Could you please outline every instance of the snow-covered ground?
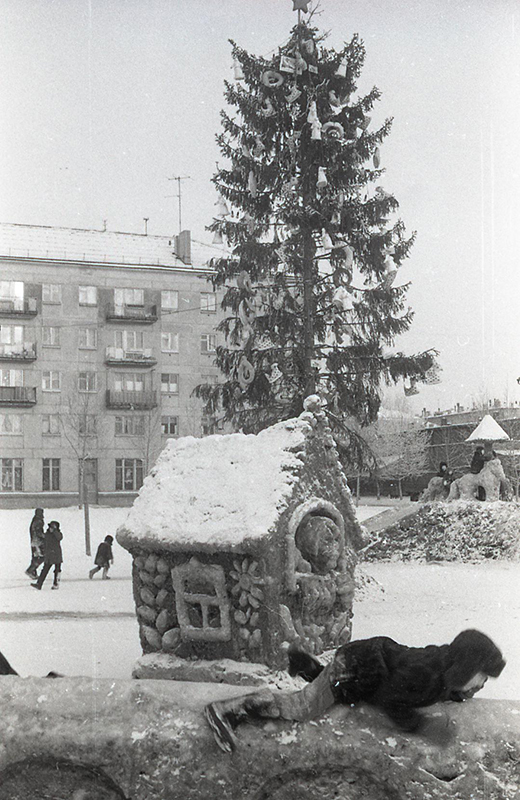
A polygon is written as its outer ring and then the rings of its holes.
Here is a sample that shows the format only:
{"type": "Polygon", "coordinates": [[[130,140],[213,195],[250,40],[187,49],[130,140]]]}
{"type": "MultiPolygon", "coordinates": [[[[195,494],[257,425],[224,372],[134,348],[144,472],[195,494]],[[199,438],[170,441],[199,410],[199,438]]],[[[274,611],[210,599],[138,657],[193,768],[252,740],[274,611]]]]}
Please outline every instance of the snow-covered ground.
{"type": "MultiPolygon", "coordinates": [[[[68,675],[84,675],[103,678],[129,678],[134,662],[141,655],[131,587],[131,557],[115,543],[111,581],[102,581],[99,573],[90,581],[87,576],[94,559],[85,555],[82,511],[76,508],[53,509],[46,513],[46,522],[57,518],[64,534],[63,546],[64,560],[60,591],[51,591],[52,572],[40,592],[32,588],[24,572],[30,561],[29,528],[33,510],[0,510],[0,649],[22,675],[42,675],[53,669],[68,675]]],[[[372,563],[363,565],[362,570],[377,581],[361,594],[354,608],[354,637],[359,638],[384,634],[411,645],[447,642],[464,628],[475,627],[489,634],[503,651],[508,663],[503,675],[496,681],[490,681],[478,696],[520,700],[520,564],[505,562],[487,562],[479,565],[460,564],[372,563]]],[[[91,508],[92,554],[107,533],[114,534],[118,526],[126,519],[129,509],[96,508],[91,508]]],[[[361,522],[387,509],[381,506],[360,506],[356,511],[361,522]]]]}

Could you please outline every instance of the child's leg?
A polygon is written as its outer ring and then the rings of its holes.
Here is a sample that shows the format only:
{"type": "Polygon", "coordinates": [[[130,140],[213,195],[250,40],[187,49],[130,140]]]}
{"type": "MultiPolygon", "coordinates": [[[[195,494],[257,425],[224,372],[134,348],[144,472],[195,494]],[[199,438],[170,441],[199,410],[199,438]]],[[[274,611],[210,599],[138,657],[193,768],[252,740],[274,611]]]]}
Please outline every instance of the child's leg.
{"type": "Polygon", "coordinates": [[[94,568],[89,571],[89,579],[92,579],[94,575],[95,574],[102,569],[101,568],[100,566],[95,566],[94,568]]]}
{"type": "Polygon", "coordinates": [[[103,570],[102,579],[108,579],[108,573],[110,566],[108,563],[103,566],[103,570]]]}
{"type": "Polygon", "coordinates": [[[249,719],[268,718],[301,721],[319,716],[335,704],[335,700],[330,687],[330,666],[327,666],[316,679],[301,690],[294,692],[273,692],[267,689],[240,697],[209,704],[205,710],[205,716],[213,731],[218,745],[226,752],[232,752],[236,746],[236,738],[233,731],[240,723],[249,719]]]}
{"type": "Polygon", "coordinates": [[[60,577],[61,568],[61,564],[56,564],[54,568],[54,575],[53,588],[58,588],[60,577]]]}

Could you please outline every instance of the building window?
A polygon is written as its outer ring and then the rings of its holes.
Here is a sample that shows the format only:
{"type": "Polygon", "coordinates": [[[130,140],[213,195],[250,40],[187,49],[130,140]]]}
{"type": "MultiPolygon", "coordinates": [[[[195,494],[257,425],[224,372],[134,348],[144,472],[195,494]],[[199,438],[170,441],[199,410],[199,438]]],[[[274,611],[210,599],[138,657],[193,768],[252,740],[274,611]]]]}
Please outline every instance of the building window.
{"type": "Polygon", "coordinates": [[[19,345],[23,348],[24,336],[24,327],[19,325],[0,325],[0,344],[5,345],[19,345]]]}
{"type": "Polygon", "coordinates": [[[178,435],[178,416],[162,416],[161,419],[161,426],[162,434],[171,436],[178,435]]]}
{"type": "Polygon", "coordinates": [[[144,391],[144,377],[142,373],[128,373],[118,373],[114,375],[114,387],[115,391],[127,391],[140,392],[144,391]]]}
{"type": "Polygon", "coordinates": [[[213,292],[200,292],[200,308],[201,312],[212,313],[216,313],[217,308],[216,303],[216,294],[213,292]]]}
{"type": "Polygon", "coordinates": [[[57,284],[48,284],[44,283],[42,286],[42,302],[48,304],[61,304],[62,300],[62,289],[61,285],[57,284]]]}
{"type": "Polygon", "coordinates": [[[178,333],[166,332],[161,332],[161,348],[162,352],[179,353],[179,337],[178,333]]]}
{"type": "Polygon", "coordinates": [[[122,436],[129,435],[134,436],[142,436],[145,432],[145,420],[144,416],[123,415],[125,416],[115,416],[115,436],[122,436]]]}
{"type": "Polygon", "coordinates": [[[199,641],[229,641],[231,637],[231,626],[228,599],[224,569],[221,565],[201,564],[195,557],[187,563],[176,567],[171,572],[177,615],[183,639],[199,641]]]}
{"type": "Polygon", "coordinates": [[[97,306],[97,287],[93,286],[79,286],[79,306],[97,306]]]}
{"type": "Polygon", "coordinates": [[[178,291],[170,290],[163,290],[161,293],[161,310],[174,311],[178,310],[178,291]]]}
{"type": "Polygon", "coordinates": [[[116,459],[116,491],[136,491],[142,486],[143,480],[143,462],[141,459],[124,458],[120,459],[116,459]]]}
{"type": "Polygon", "coordinates": [[[144,307],[144,289],[132,289],[128,288],[126,289],[114,289],[114,302],[115,306],[127,306],[144,307]]]}
{"type": "Polygon", "coordinates": [[[20,281],[0,281],[0,307],[10,310],[23,310],[24,306],[24,283],[20,281]]]}
{"type": "Polygon", "coordinates": [[[0,414],[0,434],[9,435],[21,435],[23,432],[23,419],[22,415],[14,414],[0,414]]]}
{"type": "Polygon", "coordinates": [[[0,369],[0,386],[9,387],[20,387],[24,386],[24,375],[23,370],[17,369],[0,369]]]}
{"type": "Polygon", "coordinates": [[[4,492],[15,491],[23,491],[23,459],[19,458],[0,458],[1,474],[1,485],[0,490],[4,492]]]}
{"type": "Polygon", "coordinates": [[[97,349],[97,329],[90,327],[84,328],[79,328],[79,349],[97,349]]]}
{"type": "Polygon", "coordinates": [[[178,374],[172,373],[161,373],[161,392],[168,394],[178,394],[179,388],[179,378],[178,374]]]}
{"type": "Polygon", "coordinates": [[[43,346],[48,347],[60,347],[60,328],[58,327],[44,326],[42,329],[42,340],[43,346]]]}
{"type": "Polygon", "coordinates": [[[45,392],[61,392],[61,373],[58,371],[42,371],[42,390],[45,392]]]}
{"type": "Polygon", "coordinates": [[[205,354],[210,353],[216,353],[216,336],[213,334],[201,334],[201,353],[205,354]]]}
{"type": "Polygon", "coordinates": [[[142,331],[119,330],[114,332],[114,344],[116,348],[120,348],[125,352],[137,352],[142,353],[144,348],[144,335],[142,331]]]}
{"type": "Polygon", "coordinates": [[[42,491],[60,491],[60,458],[44,458],[42,462],[42,491]]]}
{"type": "Polygon", "coordinates": [[[90,414],[84,414],[79,417],[78,422],[78,432],[80,436],[97,436],[97,416],[90,414]]]}
{"type": "Polygon", "coordinates": [[[84,393],[93,393],[97,391],[97,373],[92,371],[85,371],[79,373],[78,378],[78,391],[84,393]]]}
{"type": "Polygon", "coordinates": [[[56,414],[42,414],[42,435],[59,435],[60,431],[59,420],[59,416],[56,414]]]}

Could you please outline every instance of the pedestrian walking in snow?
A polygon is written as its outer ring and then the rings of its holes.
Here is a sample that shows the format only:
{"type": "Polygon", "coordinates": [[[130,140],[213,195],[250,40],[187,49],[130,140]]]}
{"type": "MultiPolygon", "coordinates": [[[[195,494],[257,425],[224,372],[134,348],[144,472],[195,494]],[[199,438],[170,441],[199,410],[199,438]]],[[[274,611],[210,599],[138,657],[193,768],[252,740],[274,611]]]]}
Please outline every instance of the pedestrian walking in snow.
{"type": "Polygon", "coordinates": [[[93,577],[99,570],[103,569],[102,578],[103,580],[110,579],[108,575],[108,571],[113,561],[112,545],[113,539],[112,535],[107,535],[102,543],[98,547],[94,562],[96,566],[89,571],[89,579],[92,579],[93,577]]]}
{"type": "Polygon", "coordinates": [[[44,564],[42,570],[36,583],[31,583],[31,587],[41,590],[43,584],[52,566],[54,566],[54,577],[53,584],[51,588],[55,590],[59,589],[59,580],[63,558],[62,553],[61,542],[63,535],[60,529],[59,522],[55,521],[51,521],[46,531],[43,546],[43,552],[44,564]]]}
{"type": "Polygon", "coordinates": [[[31,562],[25,573],[30,577],[34,579],[38,578],[37,571],[38,567],[43,563],[44,521],[44,510],[41,508],[36,508],[33,518],[30,524],[31,562]]]}

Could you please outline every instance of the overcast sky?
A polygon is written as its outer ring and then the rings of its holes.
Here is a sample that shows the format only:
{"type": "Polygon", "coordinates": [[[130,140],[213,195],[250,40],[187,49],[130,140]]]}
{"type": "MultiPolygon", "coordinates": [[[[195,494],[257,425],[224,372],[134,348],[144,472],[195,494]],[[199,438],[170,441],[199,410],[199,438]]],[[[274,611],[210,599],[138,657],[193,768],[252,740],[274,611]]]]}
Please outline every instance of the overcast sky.
{"type": "MultiPolygon", "coordinates": [[[[285,41],[296,17],[291,0],[0,0],[1,21],[0,38],[0,222],[102,229],[105,219],[110,230],[144,232],[143,217],[149,217],[148,233],[170,234],[178,231],[177,184],[169,177],[183,175],[182,225],[199,241],[212,242],[204,227],[211,222],[216,196],[210,180],[219,156],[214,140],[223,101],[223,79],[232,79],[229,37],[254,54],[267,56],[285,41]]],[[[443,369],[441,385],[422,388],[414,408],[447,408],[457,402],[467,405],[484,395],[510,401],[520,401],[519,311],[520,307],[520,0],[322,0],[317,26],[330,32],[329,46],[339,47],[359,32],[368,50],[359,90],[368,91],[375,83],[384,93],[373,115],[373,125],[394,116],[393,131],[382,146],[383,186],[396,195],[406,228],[419,234],[411,255],[398,280],[412,282],[408,299],[416,314],[412,331],[399,341],[399,348],[411,352],[436,346],[443,369]]]]}

